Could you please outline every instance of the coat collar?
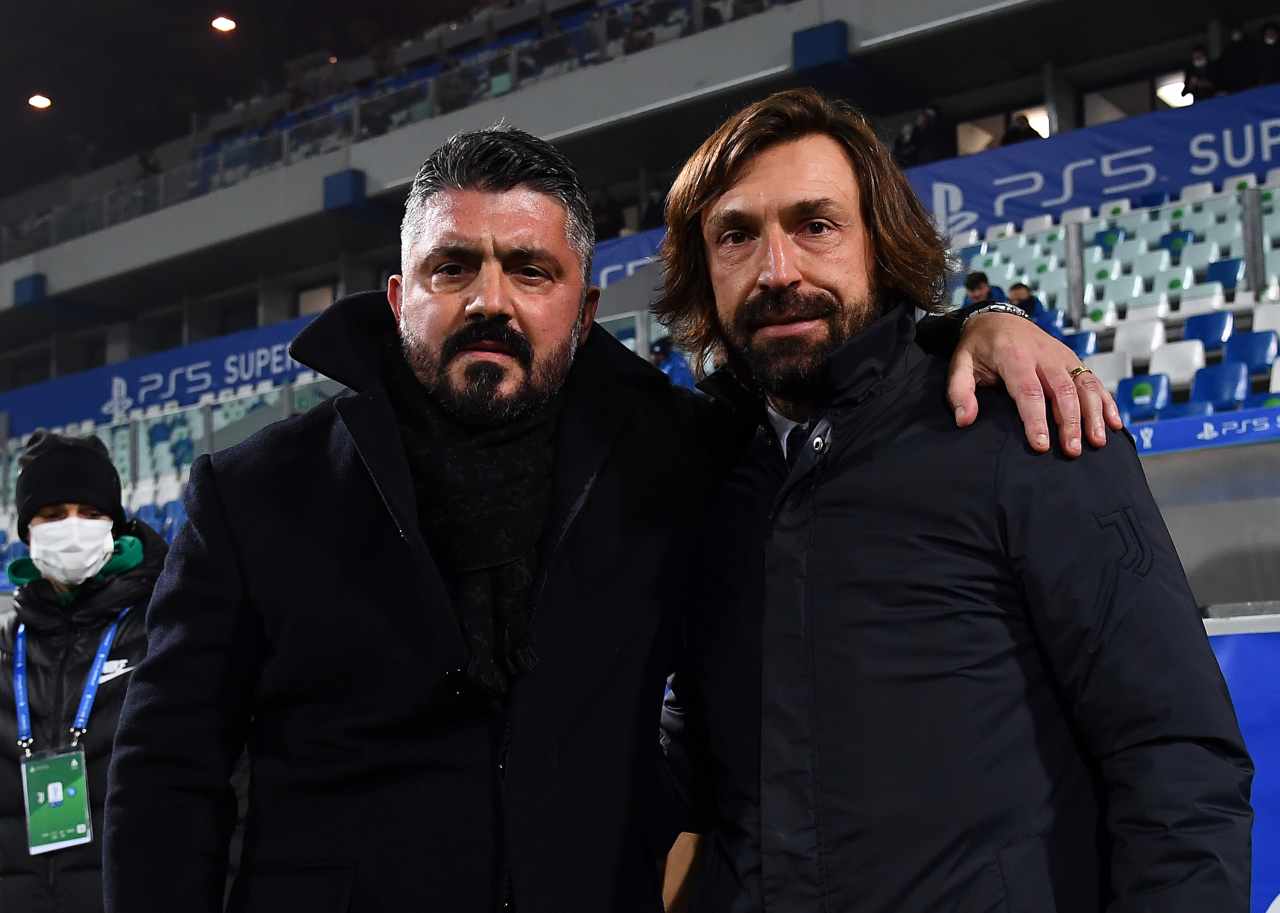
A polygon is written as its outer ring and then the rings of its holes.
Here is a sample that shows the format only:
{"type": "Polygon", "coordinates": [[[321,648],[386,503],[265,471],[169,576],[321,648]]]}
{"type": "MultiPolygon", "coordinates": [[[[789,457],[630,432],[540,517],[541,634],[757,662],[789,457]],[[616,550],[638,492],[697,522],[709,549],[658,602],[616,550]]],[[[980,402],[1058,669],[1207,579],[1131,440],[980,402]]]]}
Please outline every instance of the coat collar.
{"type": "Polygon", "coordinates": [[[828,392],[830,406],[837,410],[855,407],[879,391],[903,362],[902,356],[915,340],[915,307],[904,303],[893,306],[864,330],[849,340],[832,354],[827,361],[825,388],[828,392]]]}

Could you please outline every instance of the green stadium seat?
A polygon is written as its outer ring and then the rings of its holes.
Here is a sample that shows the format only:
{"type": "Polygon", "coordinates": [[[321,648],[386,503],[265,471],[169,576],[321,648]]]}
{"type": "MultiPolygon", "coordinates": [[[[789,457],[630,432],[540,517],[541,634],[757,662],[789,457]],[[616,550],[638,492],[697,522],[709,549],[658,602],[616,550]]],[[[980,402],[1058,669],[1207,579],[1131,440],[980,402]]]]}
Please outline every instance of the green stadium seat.
{"type": "Polygon", "coordinates": [[[1080,322],[1080,330],[1098,330],[1112,327],[1116,325],[1118,317],[1118,313],[1115,300],[1110,299],[1086,304],[1085,313],[1080,322]]]}

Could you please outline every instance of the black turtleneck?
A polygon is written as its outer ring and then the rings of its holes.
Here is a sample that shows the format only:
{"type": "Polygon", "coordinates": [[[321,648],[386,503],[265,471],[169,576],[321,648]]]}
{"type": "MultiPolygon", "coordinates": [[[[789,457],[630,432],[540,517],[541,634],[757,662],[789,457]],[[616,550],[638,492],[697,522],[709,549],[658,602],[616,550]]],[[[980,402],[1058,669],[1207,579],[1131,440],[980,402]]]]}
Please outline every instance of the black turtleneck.
{"type": "Polygon", "coordinates": [[[551,502],[556,428],[560,407],[558,398],[532,415],[496,427],[472,427],[455,421],[426,392],[398,353],[389,359],[387,385],[414,483],[419,526],[450,592],[469,653],[467,678],[492,698],[505,696],[515,675],[532,670],[536,662],[529,622],[530,592],[537,569],[538,549],[551,502]]]}

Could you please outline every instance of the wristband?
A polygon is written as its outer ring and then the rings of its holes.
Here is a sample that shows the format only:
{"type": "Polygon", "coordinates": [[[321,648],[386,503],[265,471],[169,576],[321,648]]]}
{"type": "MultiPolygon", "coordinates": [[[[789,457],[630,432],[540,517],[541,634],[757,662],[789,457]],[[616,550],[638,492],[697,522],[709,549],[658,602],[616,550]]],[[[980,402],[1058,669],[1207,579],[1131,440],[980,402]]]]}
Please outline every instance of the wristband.
{"type": "Polygon", "coordinates": [[[996,302],[986,305],[968,314],[964,319],[964,323],[967,324],[969,320],[981,314],[988,313],[1003,313],[1015,315],[1027,320],[1031,320],[1030,316],[1022,309],[1012,304],[996,302]]]}

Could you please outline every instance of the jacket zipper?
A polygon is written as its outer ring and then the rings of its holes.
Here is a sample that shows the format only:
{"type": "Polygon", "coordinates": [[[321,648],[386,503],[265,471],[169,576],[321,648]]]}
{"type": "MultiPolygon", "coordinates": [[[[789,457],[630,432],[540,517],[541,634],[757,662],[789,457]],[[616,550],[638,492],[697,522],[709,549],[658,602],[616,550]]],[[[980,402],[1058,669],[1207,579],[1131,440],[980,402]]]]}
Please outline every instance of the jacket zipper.
{"type": "MultiPolygon", "coordinates": [[[[501,807],[503,815],[503,853],[500,875],[502,898],[499,909],[504,913],[511,913],[515,910],[513,886],[509,863],[510,855],[508,843],[509,837],[505,819],[505,789],[512,739],[512,727],[509,701],[504,717],[502,740],[499,752],[498,775],[501,807]]],[[[529,614],[529,624],[532,629],[552,567],[570,528],[583,508],[599,474],[594,472],[587,480],[556,533],[553,541],[545,556],[530,605],[529,614]]]]}

